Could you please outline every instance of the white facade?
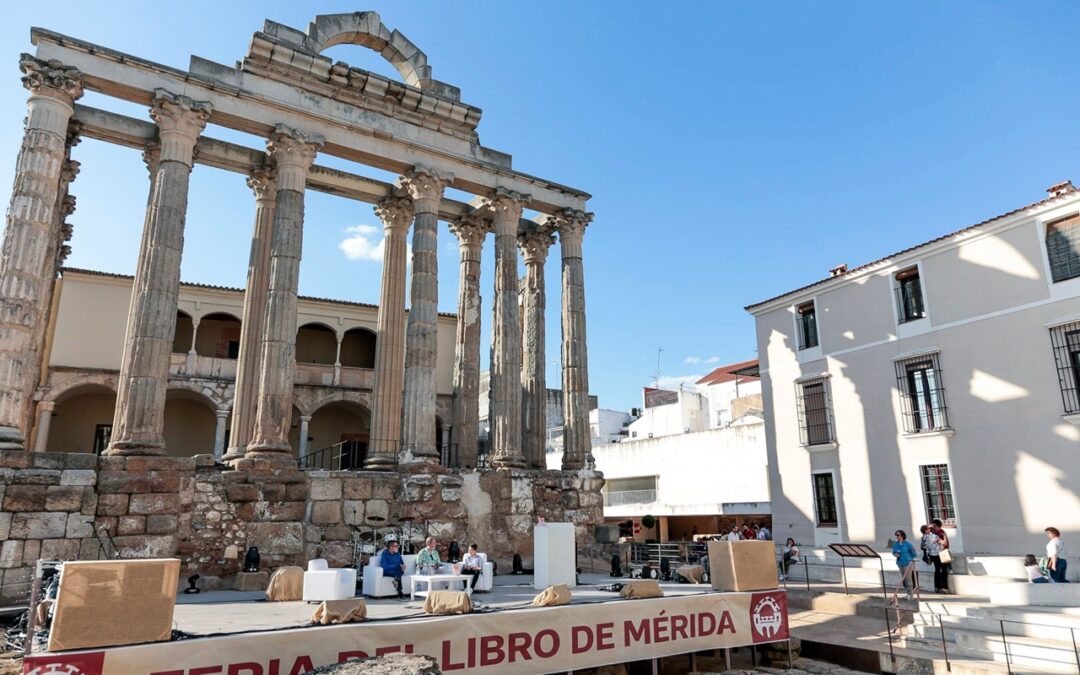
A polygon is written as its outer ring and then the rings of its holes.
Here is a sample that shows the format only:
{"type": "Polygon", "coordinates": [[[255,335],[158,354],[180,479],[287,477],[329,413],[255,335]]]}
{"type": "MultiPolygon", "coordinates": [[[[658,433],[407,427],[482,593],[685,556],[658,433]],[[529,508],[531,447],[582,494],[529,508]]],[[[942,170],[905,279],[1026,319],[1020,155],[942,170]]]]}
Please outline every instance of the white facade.
{"type": "Polygon", "coordinates": [[[593,447],[608,443],[616,443],[622,441],[625,437],[626,429],[633,419],[627,412],[595,408],[590,411],[590,424],[593,447]]]}
{"type": "Polygon", "coordinates": [[[1050,199],[747,308],[755,316],[762,376],[775,537],[820,545],[838,540],[883,545],[897,527],[912,532],[933,516],[953,519],[953,548],[970,553],[1038,554],[1045,544],[1044,527],[1058,527],[1066,540],[1080,533],[1080,441],[1076,385],[1080,369],[1080,345],[1065,335],[1080,317],[1080,276],[1054,282],[1047,244],[1048,226],[1079,262],[1076,246],[1061,238],[1060,220],[1080,214],[1080,191],[1057,185],[1050,199]],[[919,303],[897,293],[917,278],[919,303]]]}

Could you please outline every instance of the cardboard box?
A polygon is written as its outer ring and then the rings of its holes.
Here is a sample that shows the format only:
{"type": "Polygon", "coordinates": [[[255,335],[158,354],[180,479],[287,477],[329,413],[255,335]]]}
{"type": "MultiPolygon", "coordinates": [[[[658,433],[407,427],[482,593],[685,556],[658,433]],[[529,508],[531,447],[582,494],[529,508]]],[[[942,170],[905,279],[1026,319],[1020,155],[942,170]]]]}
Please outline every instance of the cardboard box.
{"type": "Polygon", "coordinates": [[[171,635],[180,561],[176,559],[145,559],[137,560],[75,561],[63,563],[48,647],[50,651],[137,644],[170,640],[171,635]]]}
{"type": "Polygon", "coordinates": [[[710,580],[713,588],[722,591],[752,591],[777,589],[778,585],[778,576],[774,541],[751,541],[708,541],[708,548],[710,571],[710,580]]]}

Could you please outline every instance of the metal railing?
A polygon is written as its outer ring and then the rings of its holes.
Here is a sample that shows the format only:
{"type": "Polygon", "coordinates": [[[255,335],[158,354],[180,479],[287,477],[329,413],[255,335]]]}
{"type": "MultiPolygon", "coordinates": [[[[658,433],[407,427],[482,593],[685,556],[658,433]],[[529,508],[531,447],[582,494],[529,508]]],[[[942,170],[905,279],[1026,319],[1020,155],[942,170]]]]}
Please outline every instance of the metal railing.
{"type": "MultiPolygon", "coordinates": [[[[393,453],[395,467],[402,462],[402,450],[400,441],[384,442],[369,440],[365,444],[355,441],[342,441],[329,446],[308,452],[299,458],[299,468],[303,470],[357,471],[363,469],[365,461],[372,453],[371,446],[390,445],[396,448],[393,453]]],[[[449,466],[455,459],[456,444],[437,445],[437,450],[441,466],[449,466]]]]}
{"type": "MultiPolygon", "coordinates": [[[[855,587],[873,591],[875,596],[879,588],[883,599],[879,604],[861,605],[872,610],[880,609],[886,632],[891,660],[896,663],[896,638],[901,637],[907,639],[913,638],[922,642],[917,648],[940,648],[947,670],[951,672],[950,644],[956,648],[956,643],[947,639],[944,617],[949,615],[936,612],[924,605],[920,590],[914,590],[916,604],[913,608],[902,606],[895,596],[900,587],[892,588],[887,584],[883,562],[879,568],[880,584],[848,580],[845,559],[836,555],[841,561],[841,580],[810,579],[812,568],[836,569],[837,565],[807,562],[805,558],[791,565],[781,584],[786,589],[829,592],[842,586],[845,594],[858,593],[855,587]],[[923,621],[922,636],[899,635],[906,626],[915,626],[919,620],[923,621]],[[801,571],[798,579],[792,579],[790,572],[801,571]]],[[[988,644],[985,649],[969,644],[968,648],[982,653],[979,659],[998,662],[996,657],[1003,656],[1008,673],[1012,675],[1018,657],[1026,661],[1061,666],[1073,663],[1080,674],[1080,643],[1077,639],[1077,629],[1069,626],[987,617],[968,617],[975,621],[998,622],[998,636],[974,627],[965,628],[958,626],[950,629],[984,634],[987,641],[1000,639],[1001,651],[997,652],[988,644]],[[1034,628],[1041,639],[1048,640],[1047,631],[1058,631],[1068,646],[1057,646],[1044,643],[1038,645],[1038,649],[1052,651],[1057,658],[1033,655],[1029,652],[1019,656],[1017,646],[1031,646],[1016,639],[1029,636],[1033,631],[1024,630],[1024,635],[1009,635],[1005,624],[1034,628]]],[[[848,615],[815,608],[813,612],[841,616],[848,615]]],[[[914,589],[918,589],[919,573],[916,569],[912,581],[914,589]]],[[[782,556],[777,556],[778,569],[782,570],[782,556]]]]}
{"type": "Polygon", "coordinates": [[[604,506],[639,505],[650,504],[656,502],[657,492],[655,489],[647,490],[631,490],[607,492],[604,495],[604,506]]]}

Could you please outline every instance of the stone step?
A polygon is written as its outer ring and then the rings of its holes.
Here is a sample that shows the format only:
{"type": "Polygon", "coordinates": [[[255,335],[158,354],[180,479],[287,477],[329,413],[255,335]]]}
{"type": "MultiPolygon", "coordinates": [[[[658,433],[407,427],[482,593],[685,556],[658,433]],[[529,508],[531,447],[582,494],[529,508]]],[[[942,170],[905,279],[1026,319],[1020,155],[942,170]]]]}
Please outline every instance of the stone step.
{"type": "MultiPolygon", "coordinates": [[[[1023,556],[996,556],[973,554],[955,553],[952,565],[952,574],[957,575],[985,576],[1012,579],[1027,580],[1023,564],[1023,556]]],[[[841,558],[829,548],[800,548],[800,556],[813,564],[841,566],[841,558]]],[[[864,567],[879,568],[878,558],[847,558],[844,563],[849,567],[864,567]]],[[[1066,577],[1072,582],[1080,582],[1080,564],[1069,568],[1066,577]]],[[[878,551],[880,559],[885,561],[886,566],[894,563],[894,559],[890,551],[878,551]]],[[[1034,551],[1038,556],[1042,551],[1034,551]]]]}
{"type": "MultiPolygon", "coordinates": [[[[808,573],[811,581],[842,582],[845,574],[849,584],[881,587],[881,568],[861,567],[846,568],[831,565],[795,564],[789,568],[788,581],[789,586],[804,582],[808,573]]],[[[987,597],[990,592],[991,585],[997,583],[1012,583],[1012,579],[987,576],[950,575],[950,590],[955,594],[968,596],[987,597]]],[[[920,588],[929,591],[933,591],[933,568],[920,562],[916,566],[920,588]]],[[[899,584],[901,575],[894,563],[885,567],[885,578],[886,586],[890,593],[899,584]]]]}
{"type": "MultiPolygon", "coordinates": [[[[1006,661],[1005,646],[1000,635],[973,631],[946,629],[946,643],[950,656],[967,657],[1012,664],[1016,666],[1034,669],[1038,672],[1077,672],[1077,660],[1070,643],[1031,637],[1007,636],[1008,652],[1008,661],[1006,661]]],[[[936,629],[921,629],[915,626],[908,628],[909,634],[903,637],[903,645],[912,648],[922,648],[928,651],[941,651],[940,632],[936,629]]]]}

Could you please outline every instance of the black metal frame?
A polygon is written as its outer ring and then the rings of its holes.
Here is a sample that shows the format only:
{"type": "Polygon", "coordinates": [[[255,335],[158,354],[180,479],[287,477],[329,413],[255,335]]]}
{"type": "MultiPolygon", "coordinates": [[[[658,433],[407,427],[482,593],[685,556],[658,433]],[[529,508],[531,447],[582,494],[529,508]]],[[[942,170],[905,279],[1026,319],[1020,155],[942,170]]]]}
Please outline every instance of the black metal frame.
{"type": "Polygon", "coordinates": [[[830,388],[826,376],[796,383],[796,397],[801,443],[804,446],[827,445],[835,441],[830,388]],[[816,387],[820,387],[820,393],[816,392],[816,387]]]}
{"type": "Polygon", "coordinates": [[[951,478],[947,464],[920,465],[920,476],[927,516],[927,522],[931,522],[935,519],[940,519],[944,526],[956,526],[955,504],[951,487],[951,478]]]}
{"type": "Polygon", "coordinates": [[[1046,228],[1045,243],[1052,281],[1056,283],[1080,276],[1080,216],[1075,215],[1047,224],[1046,228]]]}
{"type": "Polygon", "coordinates": [[[930,432],[950,428],[938,352],[899,360],[895,362],[897,381],[904,421],[904,431],[910,434],[930,432]]]}
{"type": "Polygon", "coordinates": [[[1063,409],[1065,414],[1070,414],[1080,412],[1080,321],[1054,327],[1050,329],[1051,344],[1054,356],[1062,398],[1063,409]]]}
{"type": "Polygon", "coordinates": [[[834,526],[838,525],[838,511],[836,495],[836,487],[833,473],[829,472],[816,472],[811,474],[814,502],[815,526],[834,526]],[[822,507],[823,501],[820,494],[818,478],[827,477],[830,488],[831,498],[828,506],[832,516],[831,520],[827,518],[822,518],[822,507]]]}
{"type": "Polygon", "coordinates": [[[894,291],[896,302],[898,323],[906,323],[925,318],[925,307],[919,274],[917,270],[906,270],[897,275],[894,291]]]}

